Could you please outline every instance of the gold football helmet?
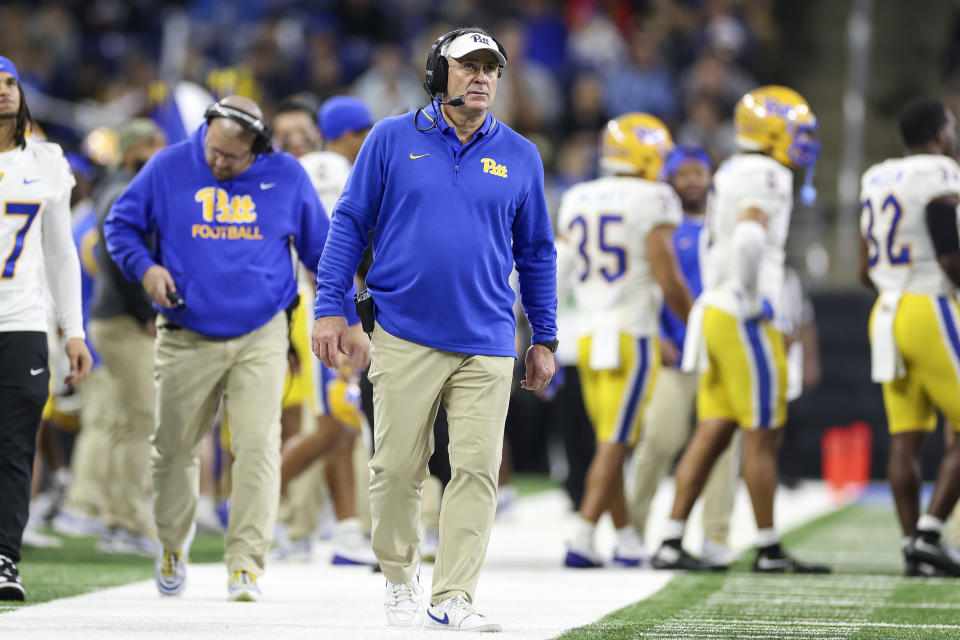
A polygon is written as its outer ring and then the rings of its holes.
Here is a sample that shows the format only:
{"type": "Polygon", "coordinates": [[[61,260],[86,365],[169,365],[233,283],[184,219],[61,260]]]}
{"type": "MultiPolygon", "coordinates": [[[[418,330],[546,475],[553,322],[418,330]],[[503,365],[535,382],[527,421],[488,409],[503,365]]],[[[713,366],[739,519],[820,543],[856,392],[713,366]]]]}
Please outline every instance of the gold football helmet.
{"type": "Polygon", "coordinates": [[[738,146],[745,150],[761,151],[788,167],[812,168],[816,162],[821,146],[816,138],[817,120],[805,99],[795,91],[784,86],[768,85],[754,90],[744,95],[735,108],[734,119],[738,146]]]}
{"type": "Polygon", "coordinates": [[[600,163],[601,171],[608,174],[620,174],[633,175],[652,181],[657,180],[666,157],[673,148],[674,144],[669,130],[657,117],[644,113],[628,113],[608,122],[601,136],[600,163]]]}

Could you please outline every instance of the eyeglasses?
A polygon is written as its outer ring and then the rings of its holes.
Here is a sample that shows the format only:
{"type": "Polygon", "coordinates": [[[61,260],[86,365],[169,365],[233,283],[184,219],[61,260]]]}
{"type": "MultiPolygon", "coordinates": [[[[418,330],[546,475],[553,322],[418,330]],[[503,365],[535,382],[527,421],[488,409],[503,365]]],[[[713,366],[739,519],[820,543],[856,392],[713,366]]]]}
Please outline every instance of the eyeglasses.
{"type": "Polygon", "coordinates": [[[495,63],[489,63],[481,65],[473,62],[458,63],[457,64],[460,69],[466,76],[471,77],[482,71],[484,75],[490,78],[495,76],[499,77],[502,70],[502,66],[495,63]]]}

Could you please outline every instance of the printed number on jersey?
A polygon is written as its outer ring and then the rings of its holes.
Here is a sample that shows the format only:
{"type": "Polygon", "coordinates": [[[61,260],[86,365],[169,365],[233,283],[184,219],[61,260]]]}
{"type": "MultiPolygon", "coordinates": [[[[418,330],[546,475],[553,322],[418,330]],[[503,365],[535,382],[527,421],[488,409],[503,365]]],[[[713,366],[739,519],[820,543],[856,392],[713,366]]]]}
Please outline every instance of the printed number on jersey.
{"type": "Polygon", "coordinates": [[[570,222],[568,229],[572,232],[578,229],[581,234],[580,241],[576,243],[585,268],[578,277],[581,282],[598,274],[609,282],[617,280],[627,272],[627,257],[626,248],[609,242],[609,235],[625,222],[621,214],[602,214],[595,220],[579,215],[570,222]]]}
{"type": "Polygon", "coordinates": [[[42,203],[30,202],[5,202],[3,216],[20,216],[24,218],[24,222],[15,235],[13,245],[9,254],[3,264],[3,269],[0,273],[0,279],[12,279],[16,272],[17,261],[22,255],[25,244],[26,236],[40,209],[42,203]]]}
{"type": "Polygon", "coordinates": [[[886,197],[875,211],[875,206],[872,200],[868,198],[861,203],[861,211],[865,210],[868,216],[867,235],[867,240],[869,255],[869,266],[875,266],[883,254],[891,266],[911,264],[911,248],[909,244],[898,244],[896,240],[897,231],[902,218],[902,207],[896,198],[891,194],[886,197]]]}

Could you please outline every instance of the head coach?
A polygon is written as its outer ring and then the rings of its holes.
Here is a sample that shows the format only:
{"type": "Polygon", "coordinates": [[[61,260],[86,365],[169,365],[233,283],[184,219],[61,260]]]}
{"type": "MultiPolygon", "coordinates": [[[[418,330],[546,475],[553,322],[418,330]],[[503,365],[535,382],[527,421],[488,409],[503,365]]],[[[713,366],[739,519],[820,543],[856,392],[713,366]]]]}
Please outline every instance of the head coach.
{"type": "Polygon", "coordinates": [[[501,44],[481,28],[465,28],[440,36],[428,52],[425,87],[432,99],[427,107],[377,123],[367,138],[333,214],[330,234],[319,266],[313,349],[326,366],[337,366],[347,327],[340,308],[372,229],[374,261],[366,279],[377,319],[372,334],[370,379],[374,389],[374,453],[371,464],[372,545],[387,581],[385,612],[389,625],[400,626],[426,625],[473,630],[499,630],[499,625],[473,610],[473,599],[495,511],[503,434],[515,354],[514,294],[508,281],[513,266],[518,270],[522,303],[533,331],[533,344],[526,353],[525,389],[540,390],[553,378],[556,341],[556,257],[544,194],[542,164],[537,147],[488,114],[507,56],[501,44]],[[425,620],[418,577],[417,530],[422,486],[433,444],[431,427],[441,401],[448,414],[452,478],[443,495],[438,552],[429,607],[425,620]]]}
{"type": "MultiPolygon", "coordinates": [[[[206,121],[188,139],[156,153],[112,206],[104,225],[107,250],[128,279],[140,281],[158,309],[155,374],[157,394],[157,414],[151,458],[156,525],[163,549],[154,572],[161,595],[177,595],[185,587],[187,554],[199,489],[199,453],[222,395],[230,421],[233,462],[231,506],[225,553],[230,600],[256,600],[260,593],[255,580],[261,574],[275,525],[279,495],[281,394],[287,366],[288,314],[298,297],[290,246],[311,271],[316,267],[330,224],[305,171],[293,156],[272,150],[269,131],[255,102],[235,95],[214,104],[206,110],[206,121]],[[155,237],[152,252],[145,241],[148,235],[155,237]]],[[[367,339],[357,328],[344,341],[357,366],[365,365],[367,339]]],[[[352,301],[338,307],[356,322],[352,301]]]]}

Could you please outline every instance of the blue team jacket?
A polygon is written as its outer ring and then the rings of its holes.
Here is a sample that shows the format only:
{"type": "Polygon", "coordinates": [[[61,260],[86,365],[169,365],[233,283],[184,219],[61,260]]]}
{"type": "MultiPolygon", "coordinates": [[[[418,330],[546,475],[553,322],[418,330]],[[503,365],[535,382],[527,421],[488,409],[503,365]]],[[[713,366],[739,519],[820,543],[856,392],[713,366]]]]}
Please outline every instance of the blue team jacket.
{"type": "MultiPolygon", "coordinates": [[[[676,255],[684,277],[694,299],[702,292],[702,286],[700,268],[699,242],[703,226],[703,217],[697,217],[685,216],[683,221],[676,229],[673,240],[676,255]]],[[[661,334],[673,340],[682,354],[686,330],[686,324],[668,309],[667,305],[663,305],[661,316],[661,334]]]]}
{"type": "Polygon", "coordinates": [[[465,146],[435,108],[424,109],[379,121],[366,139],[333,214],[330,233],[318,269],[317,317],[340,314],[340,302],[366,246],[369,230],[376,228],[373,240],[374,261],[366,279],[380,324],[391,334],[422,345],[459,353],[515,357],[513,305],[516,297],[508,282],[516,263],[523,306],[532,327],[534,343],[556,338],[556,252],[544,196],[542,163],[536,146],[489,115],[481,128],[465,146]]]}
{"type": "MultiPolygon", "coordinates": [[[[203,147],[207,126],[203,124],[189,138],[156,153],[112,206],[103,226],[107,249],[127,279],[139,281],[150,266],[160,264],[169,270],[187,306],[173,309],[158,309],[173,322],[203,335],[219,338],[237,337],[262,326],[293,301],[298,291],[290,248],[292,242],[304,264],[313,271],[321,254],[329,226],[328,218],[305,171],[294,157],[285,153],[259,154],[248,170],[231,180],[217,182],[205,161],[203,147]],[[148,250],[143,238],[155,233],[155,251],[148,250]]],[[[340,297],[339,307],[351,325],[358,321],[349,295],[340,297]]]]}

